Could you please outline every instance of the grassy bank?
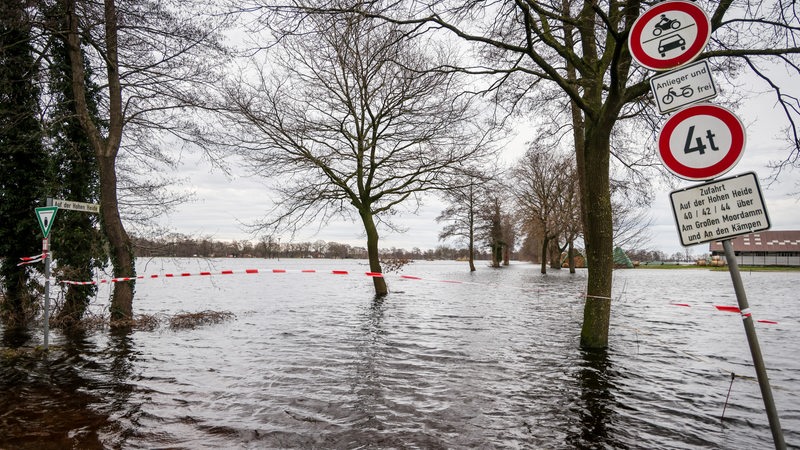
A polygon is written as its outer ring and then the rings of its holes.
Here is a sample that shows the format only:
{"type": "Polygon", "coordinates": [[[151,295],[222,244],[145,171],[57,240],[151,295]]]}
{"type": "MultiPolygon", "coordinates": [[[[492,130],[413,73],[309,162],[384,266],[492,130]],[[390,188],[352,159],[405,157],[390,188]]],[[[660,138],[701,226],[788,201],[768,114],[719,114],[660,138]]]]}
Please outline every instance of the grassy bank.
{"type": "MultiPolygon", "coordinates": [[[[650,264],[641,264],[635,268],[640,269],[705,269],[715,271],[729,271],[727,266],[718,267],[710,266],[688,265],[668,264],[652,263],[650,264]]],[[[739,268],[741,272],[800,272],[800,267],[794,266],[744,266],[740,265],[739,268]]]]}
{"type": "MultiPolygon", "coordinates": [[[[744,266],[740,265],[739,268],[741,272],[800,272],[800,267],[794,266],[744,266]]],[[[727,266],[723,267],[711,267],[710,270],[722,271],[726,271],[728,270],[727,266]]]]}

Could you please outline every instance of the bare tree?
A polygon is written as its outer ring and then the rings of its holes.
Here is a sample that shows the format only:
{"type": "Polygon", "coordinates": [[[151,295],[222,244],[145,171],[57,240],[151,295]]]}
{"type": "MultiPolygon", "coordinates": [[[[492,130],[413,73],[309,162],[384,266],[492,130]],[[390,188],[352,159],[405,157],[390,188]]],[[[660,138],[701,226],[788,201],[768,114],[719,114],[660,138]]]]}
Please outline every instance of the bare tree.
{"type": "MultiPolygon", "coordinates": [[[[535,145],[530,148],[513,169],[513,192],[519,213],[523,222],[532,221],[531,225],[526,228],[539,234],[541,238],[541,273],[546,273],[547,252],[553,244],[559,256],[561,252],[559,238],[563,236],[566,246],[570,239],[574,240],[575,229],[579,229],[574,222],[576,214],[580,212],[580,206],[577,200],[575,168],[572,159],[565,155],[558,155],[547,149],[535,145]]],[[[560,268],[560,258],[551,258],[560,268]]]]}
{"type": "MultiPolygon", "coordinates": [[[[198,91],[211,84],[215,73],[209,55],[219,50],[215,36],[216,26],[209,22],[199,25],[193,11],[185,2],[178,3],[137,0],[123,3],[120,8],[115,0],[105,0],[101,3],[78,0],[59,0],[67,25],[66,29],[53,30],[67,42],[71,70],[76,114],[97,157],[100,179],[100,212],[102,228],[108,241],[115,278],[135,277],[133,247],[121,217],[118,190],[120,175],[117,167],[125,139],[132,144],[124,154],[135,166],[144,167],[154,159],[166,159],[160,149],[161,140],[151,138],[157,134],[193,139],[195,128],[177,112],[197,103],[198,91]],[[101,120],[95,120],[87,107],[86,64],[94,65],[91,73],[98,76],[97,84],[103,88],[100,109],[101,120]]],[[[112,320],[132,319],[134,283],[115,283],[111,307],[112,320]]]]}
{"type": "Polygon", "coordinates": [[[644,248],[649,245],[651,238],[650,227],[652,224],[652,220],[647,209],[634,202],[627,201],[623,198],[617,198],[612,202],[614,214],[614,246],[630,249],[644,248]]]}
{"type": "Polygon", "coordinates": [[[575,243],[583,234],[583,224],[581,218],[582,211],[580,197],[580,188],[576,170],[574,166],[570,166],[570,171],[566,174],[565,189],[560,197],[561,201],[560,212],[561,210],[562,232],[562,238],[565,244],[560,248],[560,252],[566,250],[567,254],[568,264],[570,273],[576,273],[575,254],[575,243]]]}
{"type": "MultiPolygon", "coordinates": [[[[236,144],[255,172],[274,179],[278,196],[276,209],[262,227],[293,231],[314,221],[324,223],[332,217],[358,215],[365,231],[371,272],[382,273],[378,250],[380,224],[390,227],[389,216],[405,205],[414,210],[425,192],[449,189],[461,168],[491,152],[481,141],[487,137],[478,125],[478,114],[455,73],[430,70],[444,63],[442,49],[422,40],[411,41],[394,25],[376,23],[357,14],[332,16],[313,16],[298,22],[293,34],[282,36],[271,66],[260,70],[256,84],[243,80],[227,87],[230,128],[237,131],[236,144]]],[[[388,293],[385,279],[377,276],[373,278],[377,296],[388,293]]]]}
{"type": "Polygon", "coordinates": [[[476,234],[476,228],[479,217],[480,208],[487,195],[484,187],[487,177],[472,172],[468,172],[458,181],[464,185],[443,191],[442,195],[448,205],[435,220],[439,223],[446,223],[439,235],[439,240],[453,239],[460,240],[466,240],[470,271],[476,271],[474,262],[475,256],[476,234]]]}
{"type": "MultiPolygon", "coordinates": [[[[414,0],[407,2],[390,2],[386,9],[373,15],[394,23],[406,24],[417,30],[426,25],[447,30],[473,47],[487,65],[466,70],[496,73],[499,80],[493,85],[499,100],[515,106],[527,104],[524,100],[533,94],[538,108],[559,99],[568,99],[572,124],[577,124],[575,142],[577,168],[580,181],[585,243],[589,270],[581,345],[587,348],[604,348],[608,345],[613,264],[613,218],[609,177],[613,135],[621,119],[638,116],[650,107],[647,71],[633,65],[627,45],[629,31],[645,3],[640,0],[619,1],[561,0],[525,0],[501,2],[454,2],[447,0],[414,0]]],[[[800,28],[794,3],[753,1],[740,5],[730,1],[701,3],[710,14],[713,32],[711,44],[701,57],[732,73],[744,66],[760,77],[775,94],[789,121],[792,156],[800,152],[800,142],[795,124],[799,112],[794,99],[785,95],[777,81],[767,77],[764,66],[776,62],[793,74],[800,74],[799,53],[800,28]]]]}

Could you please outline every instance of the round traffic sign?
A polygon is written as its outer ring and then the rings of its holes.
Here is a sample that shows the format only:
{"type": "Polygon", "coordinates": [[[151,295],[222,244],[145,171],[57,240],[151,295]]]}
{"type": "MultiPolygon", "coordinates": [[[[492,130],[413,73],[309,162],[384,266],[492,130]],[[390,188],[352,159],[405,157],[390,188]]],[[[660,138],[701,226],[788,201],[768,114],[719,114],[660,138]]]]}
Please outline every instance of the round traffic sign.
{"type": "Polygon", "coordinates": [[[666,168],[676,175],[687,180],[708,180],[724,174],[736,165],[743,154],[745,143],[745,131],[742,123],[737,116],[725,108],[709,104],[700,104],[678,111],[669,118],[660,131],[658,142],[659,155],[666,168]]]}
{"type": "Polygon", "coordinates": [[[692,2],[678,0],[660,3],[648,9],[633,22],[628,38],[628,44],[632,56],[637,63],[652,70],[666,70],[678,67],[695,59],[703,50],[708,42],[711,32],[710,20],[703,10],[692,2]]]}

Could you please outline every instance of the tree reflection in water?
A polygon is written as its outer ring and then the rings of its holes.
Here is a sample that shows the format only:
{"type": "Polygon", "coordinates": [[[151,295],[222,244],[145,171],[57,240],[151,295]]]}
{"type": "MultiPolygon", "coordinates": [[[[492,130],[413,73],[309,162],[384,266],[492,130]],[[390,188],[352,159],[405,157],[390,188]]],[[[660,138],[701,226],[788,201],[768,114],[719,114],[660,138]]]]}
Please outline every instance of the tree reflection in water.
{"type": "Polygon", "coordinates": [[[16,349],[25,345],[28,344],[31,339],[31,330],[27,327],[16,326],[12,327],[3,328],[1,345],[3,348],[16,349]]]}
{"type": "Polygon", "coordinates": [[[357,406],[358,414],[363,415],[361,427],[365,429],[382,429],[383,425],[377,415],[381,409],[384,402],[382,387],[381,362],[385,344],[384,340],[386,332],[383,328],[382,323],[385,308],[383,296],[377,296],[364,311],[361,320],[358,348],[359,357],[356,369],[356,375],[352,388],[357,399],[357,406]]]}
{"type": "Polygon", "coordinates": [[[609,358],[607,350],[581,350],[582,366],[576,374],[580,391],[577,414],[579,421],[579,427],[575,435],[570,435],[567,439],[569,445],[574,448],[605,448],[624,449],[629,447],[620,439],[618,431],[613,426],[617,403],[613,393],[615,389],[614,381],[617,375],[609,358]]]}

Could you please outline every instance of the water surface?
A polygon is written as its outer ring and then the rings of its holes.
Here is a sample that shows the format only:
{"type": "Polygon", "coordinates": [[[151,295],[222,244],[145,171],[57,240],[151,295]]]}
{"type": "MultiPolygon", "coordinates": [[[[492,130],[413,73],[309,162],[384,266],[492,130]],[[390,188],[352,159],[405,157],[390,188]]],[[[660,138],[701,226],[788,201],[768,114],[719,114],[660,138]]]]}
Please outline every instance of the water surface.
{"type": "MultiPolygon", "coordinates": [[[[737,304],[728,273],[703,270],[617,270],[609,351],[588,353],[578,350],[586,272],[557,271],[541,275],[536,266],[519,263],[503,269],[480,268],[472,274],[459,262],[414,262],[402,272],[423,278],[418,281],[389,275],[390,295],[375,300],[364,262],[323,260],[254,260],[140,259],[139,273],[163,275],[137,283],[136,311],[165,318],[177,313],[213,310],[234,312],[235,320],[190,330],[172,330],[164,325],[153,331],[53,333],[50,354],[20,352],[0,358],[0,448],[662,448],[772,448],[772,439],[739,314],[716,312],[712,304],[737,304]],[[261,273],[163,278],[164,273],[192,273],[259,268],[261,273]],[[735,376],[725,414],[721,417],[733,372],[735,376]],[[349,275],[333,275],[330,270],[347,270],[349,275]],[[290,273],[264,273],[276,267],[290,273]]],[[[758,324],[757,328],[788,445],[800,443],[800,382],[797,273],[743,273],[744,281],[755,317],[778,321],[777,325],[758,324]]],[[[42,342],[39,330],[3,330],[3,349],[32,347],[42,342]]],[[[102,289],[92,307],[107,307],[107,289],[102,289]]]]}

